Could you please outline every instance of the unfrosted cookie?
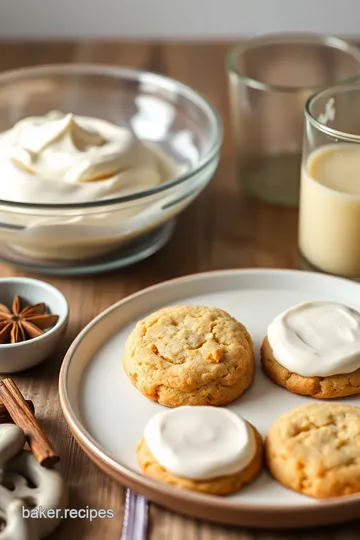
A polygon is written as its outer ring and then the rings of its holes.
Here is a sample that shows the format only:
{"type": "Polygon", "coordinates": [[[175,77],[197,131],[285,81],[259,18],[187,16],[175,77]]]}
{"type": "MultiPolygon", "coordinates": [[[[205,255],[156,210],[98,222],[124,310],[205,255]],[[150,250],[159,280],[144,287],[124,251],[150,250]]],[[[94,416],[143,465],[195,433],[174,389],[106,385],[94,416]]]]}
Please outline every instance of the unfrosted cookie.
{"type": "Polygon", "coordinates": [[[360,408],[337,403],[314,402],[297,408],[288,412],[276,420],[269,430],[265,444],[266,458],[269,469],[273,476],[280,482],[291,489],[316,498],[327,498],[351,494],[360,492],[360,408]]]}
{"type": "Polygon", "coordinates": [[[212,307],[186,305],[168,307],[150,315],[138,323],[127,340],[123,362],[126,373],[137,388],[148,398],[169,407],[177,407],[183,405],[226,405],[240,396],[250,385],[254,376],[254,356],[252,339],[244,326],[223,310],[212,307]]]}
{"type": "Polygon", "coordinates": [[[264,369],[270,378],[277,384],[296,394],[309,395],[315,398],[324,399],[330,399],[353,395],[360,393],[360,369],[348,374],[342,374],[323,377],[306,377],[291,372],[279,363],[275,357],[272,350],[267,337],[265,337],[261,350],[261,361],[264,369]]]}
{"type": "Polygon", "coordinates": [[[215,495],[227,495],[239,491],[241,488],[255,480],[261,471],[263,459],[263,442],[261,437],[255,427],[248,423],[254,434],[256,442],[256,452],[252,460],[244,469],[239,472],[217,478],[205,480],[197,480],[181,477],[173,474],[160,465],[151,452],[143,436],[140,440],[137,449],[137,455],[140,466],[144,474],[159,481],[164,482],[179,488],[215,495]]]}

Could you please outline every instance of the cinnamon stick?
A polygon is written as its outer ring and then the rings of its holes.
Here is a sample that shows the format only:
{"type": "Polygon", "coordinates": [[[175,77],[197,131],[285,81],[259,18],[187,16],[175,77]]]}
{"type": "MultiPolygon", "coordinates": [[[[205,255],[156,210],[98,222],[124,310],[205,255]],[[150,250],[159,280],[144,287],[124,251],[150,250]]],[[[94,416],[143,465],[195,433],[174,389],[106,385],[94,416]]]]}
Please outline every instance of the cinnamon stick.
{"type": "MultiPolygon", "coordinates": [[[[7,423],[14,423],[14,422],[4,404],[0,402],[0,424],[7,423]]],[[[30,400],[25,400],[28,405],[32,413],[34,414],[35,410],[34,403],[30,400]]]]}
{"type": "Polygon", "coordinates": [[[37,421],[34,415],[14,381],[10,377],[0,381],[0,398],[5,406],[14,422],[24,431],[27,441],[34,456],[41,465],[47,468],[52,468],[59,460],[55,450],[37,421]]]}

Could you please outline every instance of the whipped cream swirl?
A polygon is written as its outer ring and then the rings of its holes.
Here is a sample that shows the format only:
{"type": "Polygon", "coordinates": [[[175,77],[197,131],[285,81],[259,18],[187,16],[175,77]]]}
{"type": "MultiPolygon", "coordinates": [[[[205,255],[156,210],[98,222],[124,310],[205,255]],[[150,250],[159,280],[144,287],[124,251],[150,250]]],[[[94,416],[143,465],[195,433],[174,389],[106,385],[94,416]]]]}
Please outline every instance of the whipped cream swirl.
{"type": "Polygon", "coordinates": [[[334,375],[351,373],[360,368],[360,313],[350,308],[340,304],[328,302],[309,302],[292,307],[275,318],[268,328],[268,339],[274,355],[278,362],[289,371],[305,377],[325,377],[334,375]]]}
{"type": "Polygon", "coordinates": [[[113,196],[130,194],[153,187],[169,179],[174,172],[173,163],[154,146],[141,141],[129,130],[99,119],[52,112],[42,117],[30,117],[20,121],[10,130],[0,135],[0,165],[3,181],[0,181],[0,198],[17,202],[72,203],[99,200],[113,196]]]}
{"type": "Polygon", "coordinates": [[[152,417],[146,426],[144,434],[145,440],[150,450],[158,462],[167,470],[176,475],[193,479],[210,479],[235,473],[242,470],[251,462],[256,452],[256,440],[252,429],[245,420],[229,410],[222,408],[202,406],[184,406],[164,411],[152,417]]]}

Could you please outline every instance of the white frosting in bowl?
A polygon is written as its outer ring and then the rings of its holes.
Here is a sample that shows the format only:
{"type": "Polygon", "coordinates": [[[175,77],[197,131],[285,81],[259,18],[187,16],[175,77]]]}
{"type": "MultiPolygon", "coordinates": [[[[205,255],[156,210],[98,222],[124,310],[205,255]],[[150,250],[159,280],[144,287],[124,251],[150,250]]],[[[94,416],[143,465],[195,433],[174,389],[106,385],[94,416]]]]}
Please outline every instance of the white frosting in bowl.
{"type": "Polygon", "coordinates": [[[337,303],[325,302],[310,302],[297,305],[285,311],[275,318],[268,328],[267,336],[275,358],[284,367],[289,371],[305,377],[325,377],[333,375],[351,373],[360,368],[360,313],[350,308],[337,303]]]}
{"type": "Polygon", "coordinates": [[[179,212],[190,201],[179,191],[179,196],[171,189],[163,195],[142,197],[133,201],[106,206],[106,201],[151,189],[181,174],[185,168],[164,152],[157,144],[139,140],[130,130],[100,119],[50,111],[46,116],[25,118],[0,135],[0,199],[17,203],[44,204],[68,204],[67,210],[29,209],[0,205],[0,240],[25,257],[48,260],[67,260],[72,261],[92,258],[114,250],[161,225],[179,212]],[[70,208],[74,204],[104,201],[102,207],[70,208]],[[179,204],[173,203],[178,198],[179,204]]]}
{"type": "Polygon", "coordinates": [[[233,474],[242,470],[249,464],[256,454],[256,442],[254,433],[250,426],[239,416],[227,409],[223,408],[200,406],[183,406],[173,409],[165,410],[152,417],[146,426],[144,435],[147,445],[157,461],[167,470],[173,474],[187,478],[203,480],[233,474]]]}
{"type": "Polygon", "coordinates": [[[31,117],[23,119],[12,128],[0,135],[0,199],[16,202],[58,204],[70,204],[101,200],[130,194],[149,189],[170,179],[174,173],[174,165],[171,159],[154,145],[141,141],[129,130],[100,119],[52,112],[42,117],[31,117]]]}

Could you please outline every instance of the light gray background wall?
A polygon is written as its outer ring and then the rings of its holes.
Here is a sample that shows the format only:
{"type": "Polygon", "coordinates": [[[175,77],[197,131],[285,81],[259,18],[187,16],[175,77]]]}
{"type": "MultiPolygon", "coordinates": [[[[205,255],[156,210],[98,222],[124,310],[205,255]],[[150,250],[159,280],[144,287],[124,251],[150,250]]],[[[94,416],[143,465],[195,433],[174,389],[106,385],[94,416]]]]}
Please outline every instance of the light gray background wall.
{"type": "Polygon", "coordinates": [[[0,0],[0,38],[31,37],[91,37],[178,38],[229,38],[276,31],[307,31],[337,34],[347,36],[360,35],[360,0],[0,0]]]}

